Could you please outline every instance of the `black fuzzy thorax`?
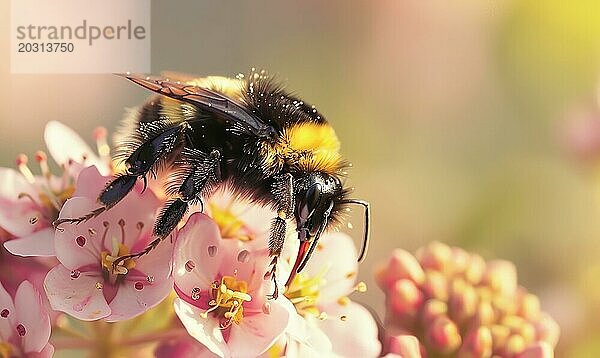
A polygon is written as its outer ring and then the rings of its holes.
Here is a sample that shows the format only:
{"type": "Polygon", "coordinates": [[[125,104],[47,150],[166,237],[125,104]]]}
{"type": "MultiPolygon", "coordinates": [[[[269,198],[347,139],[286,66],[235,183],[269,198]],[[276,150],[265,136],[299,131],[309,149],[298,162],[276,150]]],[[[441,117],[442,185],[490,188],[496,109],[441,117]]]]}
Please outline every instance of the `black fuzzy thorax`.
{"type": "Polygon", "coordinates": [[[295,124],[306,122],[322,123],[326,123],[325,117],[317,111],[315,107],[307,103],[285,90],[283,85],[273,77],[259,74],[253,72],[248,75],[242,95],[243,102],[250,112],[267,124],[273,126],[279,133],[295,124]]]}
{"type": "MultiPolygon", "coordinates": [[[[246,78],[239,98],[235,99],[250,113],[261,121],[274,129],[270,139],[235,130],[234,125],[226,118],[216,113],[209,113],[191,104],[167,99],[162,96],[154,96],[139,109],[133,124],[133,130],[124,142],[119,145],[121,158],[126,158],[149,139],[172,127],[180,126],[185,122],[186,129],[180,136],[178,148],[157,164],[156,170],[167,170],[171,172],[167,190],[171,195],[177,192],[177,187],[198,162],[198,158],[189,156],[182,148],[191,148],[206,155],[216,148],[221,154],[219,183],[228,187],[238,196],[273,208],[273,188],[276,175],[290,170],[286,167],[275,169],[267,165],[263,159],[265,142],[276,141],[284,132],[286,128],[305,122],[326,123],[326,119],[315,108],[284,89],[280,82],[273,78],[262,74],[250,73],[246,78]]],[[[341,206],[336,205],[332,217],[333,221],[343,213],[341,206]]],[[[209,195],[213,188],[208,185],[203,192],[203,196],[209,195]]],[[[306,173],[291,172],[296,179],[306,173]]],[[[345,190],[339,198],[346,195],[345,190]]]]}

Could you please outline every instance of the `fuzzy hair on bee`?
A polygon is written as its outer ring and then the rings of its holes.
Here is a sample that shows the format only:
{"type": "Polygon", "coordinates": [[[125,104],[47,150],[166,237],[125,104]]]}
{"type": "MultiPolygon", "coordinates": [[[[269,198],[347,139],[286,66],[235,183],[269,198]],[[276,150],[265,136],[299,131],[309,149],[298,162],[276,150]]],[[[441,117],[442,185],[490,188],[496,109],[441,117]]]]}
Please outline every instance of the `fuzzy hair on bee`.
{"type": "MultiPolygon", "coordinates": [[[[116,157],[122,161],[126,169],[105,187],[98,197],[101,207],[82,217],[63,219],[57,224],[83,222],[114,206],[130,192],[138,180],[143,180],[145,185],[149,174],[156,178],[158,172],[169,172],[165,185],[169,199],[156,220],[153,233],[155,238],[145,250],[119,257],[114,263],[147,254],[175,229],[186,213],[191,204],[199,204],[219,186],[227,186],[238,196],[273,209],[277,214],[273,219],[268,245],[273,260],[267,276],[275,280],[278,259],[283,247],[288,225],[295,224],[300,245],[295,263],[286,285],[290,284],[295,274],[301,271],[312,254],[322,233],[341,221],[348,205],[364,206],[364,236],[359,262],[365,257],[369,239],[370,205],[365,201],[347,198],[350,191],[342,183],[348,163],[340,155],[340,142],[333,128],[317,109],[289,92],[273,77],[253,69],[247,76],[239,75],[235,78],[212,76],[201,78],[160,78],[124,75],[127,79],[155,93],[145,104],[129,113],[119,134],[116,157]]],[[[275,283],[273,297],[278,294],[275,283]]]]}

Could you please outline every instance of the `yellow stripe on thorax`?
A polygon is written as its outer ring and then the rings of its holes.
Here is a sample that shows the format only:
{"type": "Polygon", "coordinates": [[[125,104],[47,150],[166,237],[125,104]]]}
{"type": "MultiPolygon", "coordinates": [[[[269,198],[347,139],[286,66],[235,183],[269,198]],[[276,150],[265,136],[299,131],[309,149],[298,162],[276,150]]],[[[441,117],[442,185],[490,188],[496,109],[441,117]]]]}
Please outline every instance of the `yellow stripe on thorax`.
{"type": "Polygon", "coordinates": [[[269,151],[267,160],[272,163],[276,161],[280,164],[284,163],[299,170],[308,171],[319,171],[327,173],[333,173],[337,171],[341,168],[342,164],[341,156],[339,152],[340,143],[332,127],[326,123],[321,123],[306,122],[293,125],[289,128],[285,129],[281,138],[269,151]]]}

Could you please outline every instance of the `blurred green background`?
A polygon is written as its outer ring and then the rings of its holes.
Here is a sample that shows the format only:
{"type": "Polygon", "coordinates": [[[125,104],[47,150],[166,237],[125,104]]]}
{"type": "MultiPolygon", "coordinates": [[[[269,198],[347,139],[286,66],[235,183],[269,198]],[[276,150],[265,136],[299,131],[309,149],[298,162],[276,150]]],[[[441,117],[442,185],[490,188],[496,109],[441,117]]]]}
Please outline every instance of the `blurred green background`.
{"type": "MultiPolygon", "coordinates": [[[[573,139],[568,134],[576,113],[598,114],[597,90],[600,77],[600,3],[596,1],[501,1],[385,0],[377,2],[319,1],[196,2],[190,1],[152,1],[152,72],[169,70],[199,74],[235,75],[252,67],[264,68],[286,80],[290,88],[318,107],[334,125],[343,144],[343,153],[354,165],[349,182],[356,187],[355,195],[373,202],[373,245],[360,277],[371,286],[368,292],[354,297],[382,312],[384,299],[371,278],[373,265],[384,260],[395,246],[411,250],[436,239],[483,254],[487,258],[504,258],[516,263],[521,284],[540,296],[543,308],[551,313],[563,327],[557,357],[600,357],[600,197],[598,193],[600,156],[587,155],[585,161],[573,153],[573,139]]],[[[126,108],[139,104],[149,94],[112,75],[11,75],[9,60],[9,1],[2,1],[0,28],[0,166],[13,166],[15,156],[22,152],[30,154],[43,147],[42,132],[47,120],[60,120],[91,140],[91,130],[100,124],[114,130],[126,108]]],[[[354,215],[354,238],[360,240],[360,216],[354,215]]]]}

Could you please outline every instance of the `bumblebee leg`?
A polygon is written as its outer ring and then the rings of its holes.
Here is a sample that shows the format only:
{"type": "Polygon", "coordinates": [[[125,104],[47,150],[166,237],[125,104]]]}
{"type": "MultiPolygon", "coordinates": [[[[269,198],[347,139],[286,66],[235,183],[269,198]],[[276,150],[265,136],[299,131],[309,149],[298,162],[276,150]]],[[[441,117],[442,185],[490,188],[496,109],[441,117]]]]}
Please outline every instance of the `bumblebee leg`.
{"type": "Polygon", "coordinates": [[[221,154],[219,150],[214,149],[208,155],[198,150],[185,148],[182,152],[182,163],[185,163],[188,167],[184,169],[181,176],[183,179],[177,186],[176,195],[179,197],[167,204],[159,216],[155,224],[154,231],[154,235],[159,237],[168,235],[179,223],[187,211],[188,205],[197,202],[203,203],[201,198],[202,194],[212,189],[213,186],[221,180],[220,173],[221,154]]]}
{"type": "Polygon", "coordinates": [[[133,188],[138,178],[143,178],[146,182],[146,177],[154,168],[156,164],[167,157],[177,146],[177,144],[182,142],[181,137],[181,133],[186,129],[182,124],[164,128],[159,131],[146,125],[149,128],[140,127],[141,135],[151,138],[141,144],[125,161],[128,166],[127,172],[113,180],[100,194],[97,201],[104,206],[109,208],[115,205],[127,195],[133,188]]]}
{"type": "Polygon", "coordinates": [[[180,134],[185,128],[179,124],[174,126],[161,128],[160,130],[155,128],[145,128],[141,126],[138,130],[138,134],[149,139],[144,142],[135,150],[129,156],[125,161],[129,167],[126,173],[118,176],[105,187],[99,195],[98,200],[100,207],[85,215],[74,218],[61,218],[53,223],[55,227],[63,223],[71,223],[78,224],[94,218],[118,203],[133,189],[138,178],[143,178],[146,185],[146,175],[153,170],[156,163],[167,157],[177,147],[181,137],[180,134]]]}
{"type": "Polygon", "coordinates": [[[273,221],[271,227],[269,241],[269,253],[272,258],[269,270],[264,277],[271,278],[274,286],[274,290],[272,294],[267,297],[270,299],[277,299],[278,295],[278,287],[276,277],[276,272],[278,260],[284,245],[286,232],[286,219],[291,217],[293,208],[293,176],[289,173],[276,177],[272,187],[272,195],[277,201],[278,216],[273,221]]]}
{"type": "Polygon", "coordinates": [[[198,150],[185,149],[183,156],[202,156],[203,160],[185,171],[184,179],[179,185],[177,192],[178,198],[169,201],[160,213],[153,230],[153,235],[157,238],[145,248],[139,252],[120,257],[115,262],[117,263],[129,258],[137,258],[150,252],[175,229],[186,213],[190,204],[197,200],[201,200],[200,196],[208,188],[214,186],[217,180],[220,180],[220,160],[221,156],[219,151],[215,149],[208,156],[198,150]]]}
{"type": "Polygon", "coordinates": [[[276,275],[277,265],[279,257],[283,248],[284,240],[285,242],[286,224],[285,219],[278,217],[273,220],[271,227],[271,231],[269,239],[269,254],[272,258],[269,270],[265,275],[266,279],[271,279],[273,283],[273,293],[267,296],[270,299],[277,299],[278,295],[278,285],[276,275]]]}
{"type": "Polygon", "coordinates": [[[160,213],[158,218],[155,223],[153,234],[155,237],[162,238],[166,237],[171,231],[175,229],[178,224],[182,219],[185,215],[188,209],[188,202],[184,201],[180,198],[178,198],[167,202],[164,207],[160,213]]]}
{"type": "Polygon", "coordinates": [[[73,218],[62,218],[53,222],[53,226],[56,228],[63,223],[67,223],[78,224],[89,220],[99,215],[113,206],[129,193],[137,181],[137,176],[127,175],[127,174],[116,177],[111,183],[110,182],[101,193],[98,200],[102,206],[82,216],[73,218]],[[110,205],[106,204],[110,202],[110,205]]]}
{"type": "Polygon", "coordinates": [[[96,217],[105,211],[106,211],[106,207],[100,207],[83,216],[75,218],[61,218],[56,220],[51,224],[55,227],[54,228],[62,232],[65,229],[63,229],[58,226],[64,223],[79,224],[79,223],[84,222],[93,218],[96,217]]]}
{"type": "Polygon", "coordinates": [[[130,259],[138,258],[142,256],[147,254],[157,247],[160,242],[166,238],[166,236],[164,237],[159,237],[154,240],[145,248],[141,251],[133,254],[124,255],[117,258],[115,260],[113,263],[113,267],[117,267],[119,264],[125,260],[130,259]]]}

